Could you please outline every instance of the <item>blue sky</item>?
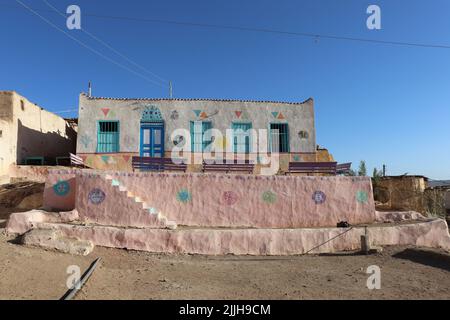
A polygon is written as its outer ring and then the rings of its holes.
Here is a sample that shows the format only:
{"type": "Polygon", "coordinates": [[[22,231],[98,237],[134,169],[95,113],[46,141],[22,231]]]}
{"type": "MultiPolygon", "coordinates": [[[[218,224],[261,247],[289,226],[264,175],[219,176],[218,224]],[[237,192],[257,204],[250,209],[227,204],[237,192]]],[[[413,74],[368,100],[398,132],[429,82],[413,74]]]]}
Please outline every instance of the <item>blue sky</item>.
{"type": "MultiPolygon", "coordinates": [[[[296,1],[180,0],[164,1],[46,0],[63,12],[71,4],[78,4],[82,11],[82,27],[153,73],[174,83],[174,96],[181,98],[222,98],[289,101],[302,101],[310,97],[315,99],[317,143],[327,148],[339,162],[366,160],[370,173],[374,166],[387,165],[388,174],[421,174],[437,179],[450,178],[450,49],[443,49],[390,45],[212,28],[96,17],[91,15],[116,16],[247,27],[405,42],[450,45],[450,0],[387,1],[335,0],[296,1]],[[382,14],[382,30],[367,30],[366,25],[366,8],[371,4],[380,5],[382,14]]],[[[15,90],[50,111],[63,111],[77,108],[79,93],[86,90],[88,80],[92,81],[94,96],[131,97],[167,97],[168,91],[94,54],[22,7],[13,0],[0,0],[0,67],[0,90],[15,90]]],[[[41,0],[21,0],[47,19],[87,45],[128,68],[150,76],[78,30],[67,31],[65,19],[55,13],[41,0]]],[[[77,116],[72,112],[63,116],[77,116]]]]}

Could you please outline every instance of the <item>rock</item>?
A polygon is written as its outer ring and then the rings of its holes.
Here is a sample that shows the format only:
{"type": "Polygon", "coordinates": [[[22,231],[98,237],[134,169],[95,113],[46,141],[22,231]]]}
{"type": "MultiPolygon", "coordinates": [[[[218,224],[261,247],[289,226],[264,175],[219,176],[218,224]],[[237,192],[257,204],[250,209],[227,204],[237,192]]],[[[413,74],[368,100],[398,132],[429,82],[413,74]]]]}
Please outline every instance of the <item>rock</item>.
{"type": "Polygon", "coordinates": [[[59,251],[65,253],[76,255],[81,255],[85,256],[92,252],[94,246],[92,242],[87,240],[80,240],[76,238],[71,238],[64,236],[60,230],[52,229],[33,229],[23,235],[21,240],[22,244],[31,246],[40,247],[46,249],[51,249],[59,251]]]}
{"type": "Polygon", "coordinates": [[[43,203],[43,194],[41,193],[36,193],[25,197],[17,206],[17,208],[22,209],[36,209],[42,207],[43,203]]]}
{"type": "Polygon", "coordinates": [[[42,198],[44,190],[44,183],[26,182],[21,182],[19,183],[15,183],[3,185],[0,186],[0,205],[7,208],[11,208],[15,207],[20,204],[23,200],[29,196],[36,194],[40,194],[42,198]]]}

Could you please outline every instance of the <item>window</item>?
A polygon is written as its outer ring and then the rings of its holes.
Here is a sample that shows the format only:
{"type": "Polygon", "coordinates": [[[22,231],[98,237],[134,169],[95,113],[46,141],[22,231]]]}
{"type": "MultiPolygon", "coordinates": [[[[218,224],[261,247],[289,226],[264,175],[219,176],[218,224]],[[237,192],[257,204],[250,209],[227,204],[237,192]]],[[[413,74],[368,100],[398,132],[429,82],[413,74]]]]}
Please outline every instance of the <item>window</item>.
{"type": "Polygon", "coordinates": [[[251,134],[250,129],[252,128],[252,124],[250,123],[233,123],[232,126],[233,132],[233,136],[234,152],[239,153],[249,153],[250,151],[251,138],[250,136],[251,134]]]}
{"type": "Polygon", "coordinates": [[[212,143],[211,131],[207,131],[212,128],[212,123],[208,121],[190,121],[191,143],[191,152],[201,152],[205,151],[208,146],[212,143]]]}
{"type": "Polygon", "coordinates": [[[24,111],[25,109],[24,102],[22,99],[20,102],[21,106],[21,110],[24,111]]]}
{"type": "Polygon", "coordinates": [[[119,121],[99,121],[97,131],[97,152],[106,153],[119,152],[119,121]]]}
{"type": "Polygon", "coordinates": [[[289,141],[288,128],[288,124],[284,123],[273,123],[271,124],[270,125],[270,134],[271,152],[281,152],[279,153],[289,152],[289,141]]]}

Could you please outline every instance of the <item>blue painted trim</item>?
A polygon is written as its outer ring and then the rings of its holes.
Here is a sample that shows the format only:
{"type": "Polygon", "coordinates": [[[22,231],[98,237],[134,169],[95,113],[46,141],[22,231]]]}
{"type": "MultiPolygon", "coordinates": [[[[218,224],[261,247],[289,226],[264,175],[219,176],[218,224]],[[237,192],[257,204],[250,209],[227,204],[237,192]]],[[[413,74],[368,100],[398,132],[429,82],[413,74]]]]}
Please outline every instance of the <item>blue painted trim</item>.
{"type": "Polygon", "coordinates": [[[148,150],[150,157],[154,157],[156,149],[160,149],[159,153],[161,153],[161,157],[164,157],[165,149],[165,125],[163,121],[155,121],[151,123],[149,122],[141,122],[140,131],[140,156],[143,157],[144,155],[144,148],[148,150]],[[161,131],[161,144],[154,144],[154,133],[157,129],[161,131]],[[150,130],[150,143],[145,145],[144,146],[143,140],[144,142],[143,136],[145,130],[150,130]]]}
{"type": "Polygon", "coordinates": [[[97,136],[96,149],[96,153],[116,153],[120,152],[120,121],[118,120],[98,120],[96,125],[97,129],[97,136]],[[104,150],[100,151],[99,148],[100,127],[100,123],[117,123],[117,131],[114,135],[116,141],[113,143],[117,146],[116,150],[106,151],[104,150]]]}

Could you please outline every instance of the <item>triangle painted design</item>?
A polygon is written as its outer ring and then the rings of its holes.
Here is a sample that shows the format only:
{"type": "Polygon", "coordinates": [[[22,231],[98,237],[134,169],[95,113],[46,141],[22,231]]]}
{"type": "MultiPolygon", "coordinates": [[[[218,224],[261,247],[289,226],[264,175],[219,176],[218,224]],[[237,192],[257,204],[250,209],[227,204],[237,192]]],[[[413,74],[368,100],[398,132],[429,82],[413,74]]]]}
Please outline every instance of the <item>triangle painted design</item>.
{"type": "Polygon", "coordinates": [[[285,119],[284,115],[280,112],[277,118],[278,119],[285,119]]]}
{"type": "Polygon", "coordinates": [[[109,156],[101,156],[101,158],[105,164],[108,164],[109,156]]]}
{"type": "Polygon", "coordinates": [[[208,117],[206,113],[204,112],[203,111],[200,115],[200,118],[204,119],[208,117]]]}
{"type": "Polygon", "coordinates": [[[272,114],[276,119],[278,116],[279,112],[272,112],[272,114]]]}
{"type": "Polygon", "coordinates": [[[242,114],[242,111],[235,111],[235,113],[238,119],[239,118],[240,118],[242,114]]]}
{"type": "Polygon", "coordinates": [[[130,158],[130,156],[128,155],[123,155],[123,158],[125,162],[128,162],[130,158]]]}
{"type": "Polygon", "coordinates": [[[193,110],[193,111],[196,115],[198,117],[200,115],[201,111],[202,110],[193,110]]]}
{"type": "Polygon", "coordinates": [[[107,116],[110,110],[109,108],[103,108],[101,109],[105,117],[107,116]]]}

